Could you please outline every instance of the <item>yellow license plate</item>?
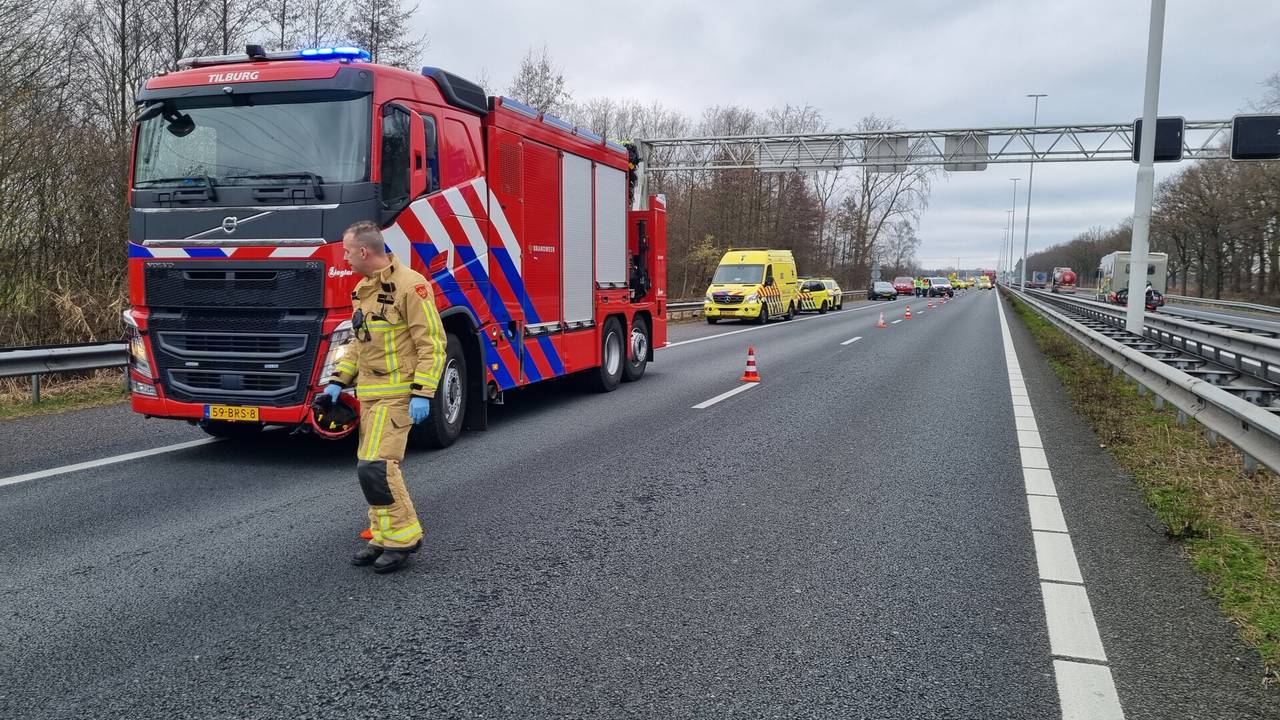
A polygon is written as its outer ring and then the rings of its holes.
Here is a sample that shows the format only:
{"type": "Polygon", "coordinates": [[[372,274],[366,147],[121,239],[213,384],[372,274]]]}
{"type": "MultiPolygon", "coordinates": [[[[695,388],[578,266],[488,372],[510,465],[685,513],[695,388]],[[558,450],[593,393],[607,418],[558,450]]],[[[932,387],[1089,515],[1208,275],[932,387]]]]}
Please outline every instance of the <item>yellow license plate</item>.
{"type": "Polygon", "coordinates": [[[212,405],[205,405],[205,419],[238,422],[259,422],[259,407],[212,405]]]}

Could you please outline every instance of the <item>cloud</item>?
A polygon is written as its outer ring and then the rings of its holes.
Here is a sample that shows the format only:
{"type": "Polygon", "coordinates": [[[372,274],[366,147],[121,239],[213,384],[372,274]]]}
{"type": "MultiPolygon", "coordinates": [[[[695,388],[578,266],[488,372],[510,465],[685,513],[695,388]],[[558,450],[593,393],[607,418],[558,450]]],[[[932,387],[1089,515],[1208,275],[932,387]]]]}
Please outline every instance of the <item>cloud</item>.
{"type": "MultiPolygon", "coordinates": [[[[789,104],[820,107],[832,127],[847,128],[869,113],[893,117],[912,130],[1029,124],[1032,106],[1025,93],[1045,92],[1039,120],[1051,123],[1118,122],[1141,115],[1149,9],[1147,2],[1119,3],[1103,0],[1061,2],[917,0],[862,3],[817,0],[705,2],[651,0],[643,4],[572,0],[539,4],[476,0],[422,5],[415,22],[430,35],[429,62],[468,76],[484,70],[501,90],[529,47],[547,45],[577,98],[609,96],[660,102],[695,118],[710,105],[739,104],[759,110],[789,104]]],[[[1273,38],[1280,21],[1280,4],[1270,0],[1241,0],[1227,4],[1174,1],[1167,9],[1160,112],[1198,120],[1225,119],[1261,95],[1260,81],[1280,68],[1280,44],[1273,38]]],[[[921,225],[921,257],[973,256],[993,265],[1012,188],[1007,178],[1027,175],[1027,166],[999,165],[981,173],[956,173],[937,183],[921,225]]],[[[1041,166],[1036,172],[1032,214],[1032,250],[1062,241],[1093,225],[1112,226],[1132,213],[1136,169],[1126,162],[1041,166]]],[[[1019,219],[1025,210],[1025,182],[1020,184],[1019,219]]]]}

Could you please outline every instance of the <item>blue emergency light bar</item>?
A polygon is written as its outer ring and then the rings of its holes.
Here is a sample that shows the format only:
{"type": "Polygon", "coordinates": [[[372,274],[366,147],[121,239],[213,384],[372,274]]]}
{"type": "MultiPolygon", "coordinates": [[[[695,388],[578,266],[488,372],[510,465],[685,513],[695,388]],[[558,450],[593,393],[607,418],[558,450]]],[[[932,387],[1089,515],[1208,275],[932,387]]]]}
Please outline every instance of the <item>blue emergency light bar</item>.
{"type": "Polygon", "coordinates": [[[266,61],[303,60],[316,60],[350,62],[371,62],[371,54],[365,50],[354,46],[336,46],[309,48],[297,50],[264,52],[260,46],[249,45],[245,54],[192,57],[180,59],[177,64],[181,68],[190,68],[215,65],[266,61]]]}

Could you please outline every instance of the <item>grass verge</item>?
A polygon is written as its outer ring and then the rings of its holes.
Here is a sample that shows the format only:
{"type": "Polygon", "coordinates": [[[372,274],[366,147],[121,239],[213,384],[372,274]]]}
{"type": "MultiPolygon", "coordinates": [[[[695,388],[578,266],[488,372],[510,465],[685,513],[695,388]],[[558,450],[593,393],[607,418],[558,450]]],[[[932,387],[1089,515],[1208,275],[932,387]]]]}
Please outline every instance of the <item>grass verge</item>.
{"type": "Polygon", "coordinates": [[[1209,592],[1238,627],[1243,641],[1259,651],[1271,682],[1280,680],[1280,476],[1263,468],[1251,474],[1243,473],[1241,453],[1227,444],[1210,445],[1202,427],[1195,423],[1179,426],[1176,409],[1154,409],[1150,397],[1139,397],[1136,386],[1112,375],[1112,369],[1017,299],[1010,298],[1016,313],[1022,319],[1071,399],[1075,410],[1084,417],[1123,469],[1133,476],[1170,537],[1179,540],[1198,571],[1207,576],[1209,592]]]}
{"type": "Polygon", "coordinates": [[[102,370],[78,375],[49,375],[41,377],[41,403],[32,404],[30,379],[25,377],[0,379],[0,421],[114,404],[126,401],[129,397],[123,387],[123,379],[121,370],[102,370]]]}

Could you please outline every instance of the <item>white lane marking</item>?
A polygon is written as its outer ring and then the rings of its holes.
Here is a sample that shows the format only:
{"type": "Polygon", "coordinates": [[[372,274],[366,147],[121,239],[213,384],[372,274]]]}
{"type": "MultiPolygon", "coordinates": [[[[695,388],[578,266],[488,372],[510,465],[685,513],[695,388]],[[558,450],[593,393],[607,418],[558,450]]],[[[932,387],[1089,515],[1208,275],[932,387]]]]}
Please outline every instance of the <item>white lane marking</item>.
{"type": "Polygon", "coordinates": [[[1037,468],[1048,469],[1049,465],[1044,450],[1040,448],[1019,447],[1021,458],[1022,467],[1027,468],[1037,468]]]}
{"type": "Polygon", "coordinates": [[[1074,662],[1064,658],[1081,658],[1106,663],[1106,657],[1047,460],[1023,379],[1002,304],[997,295],[997,303],[1015,421],[1042,594],[1063,720],[1123,720],[1124,716],[1110,667],[1103,665],[1074,662]]]}
{"type": "Polygon", "coordinates": [[[1053,482],[1051,472],[1046,469],[1023,468],[1024,483],[1026,487],[1026,493],[1029,495],[1042,495],[1056,497],[1056,489],[1053,482]]]}
{"type": "Polygon", "coordinates": [[[1062,713],[1062,720],[1123,720],[1124,717],[1115,688],[1110,668],[1104,665],[1055,660],[1054,666],[1062,713]]]}
{"type": "Polygon", "coordinates": [[[1035,530],[1066,533],[1067,528],[1058,498],[1054,496],[1028,495],[1027,498],[1029,509],[1031,528],[1035,530]]]}
{"type": "Polygon", "coordinates": [[[846,346],[858,341],[862,339],[862,336],[857,336],[845,341],[841,343],[842,346],[846,346]]]}
{"type": "Polygon", "coordinates": [[[51,476],[99,467],[181,450],[217,442],[221,438],[206,438],[181,443],[84,462],[0,479],[0,487],[16,484],[51,476]]]}
{"type": "Polygon", "coordinates": [[[1106,656],[1096,627],[1085,587],[1081,585],[1072,585],[1049,582],[1041,582],[1050,641],[1053,654],[1060,657],[1076,658],[1106,662],[1106,656]]]}
{"type": "Polygon", "coordinates": [[[891,324],[897,324],[903,321],[901,320],[903,319],[896,319],[892,321],[891,320],[891,324]]]}
{"type": "Polygon", "coordinates": [[[727,392],[721,394],[699,404],[692,406],[692,409],[705,409],[722,401],[757,386],[759,383],[744,383],[744,384],[727,392]]]}
{"type": "Polygon", "coordinates": [[[1038,531],[1033,531],[1033,536],[1040,578],[1042,580],[1064,583],[1082,584],[1083,580],[1078,566],[1069,534],[1038,531]]]}
{"type": "Polygon", "coordinates": [[[883,305],[867,305],[862,307],[852,308],[834,314],[820,315],[812,315],[795,318],[791,321],[784,321],[772,322],[766,325],[750,327],[718,334],[700,337],[668,344],[659,349],[667,349],[744,333],[774,328],[790,326],[797,322],[822,319],[840,318],[859,311],[881,307],[883,305]]]}

